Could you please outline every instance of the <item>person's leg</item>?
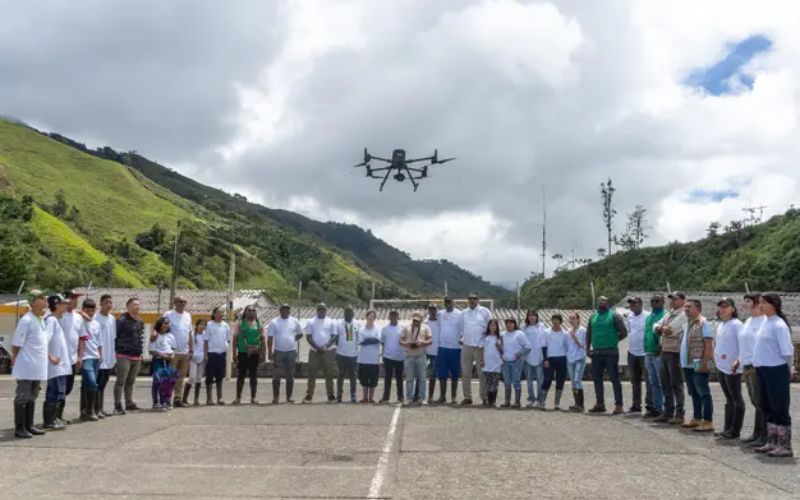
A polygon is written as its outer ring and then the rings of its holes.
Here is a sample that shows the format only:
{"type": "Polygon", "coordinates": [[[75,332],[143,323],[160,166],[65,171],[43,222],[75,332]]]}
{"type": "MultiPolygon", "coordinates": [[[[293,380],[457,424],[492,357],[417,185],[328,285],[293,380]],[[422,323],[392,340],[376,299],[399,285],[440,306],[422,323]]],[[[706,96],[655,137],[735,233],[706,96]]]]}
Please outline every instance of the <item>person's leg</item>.
{"type": "Polygon", "coordinates": [[[304,401],[312,401],[315,391],[317,373],[321,364],[321,353],[314,351],[310,351],[308,359],[308,368],[307,391],[304,401]]]}
{"type": "Polygon", "coordinates": [[[690,368],[684,368],[684,378],[687,390],[692,400],[693,408],[693,418],[691,423],[697,424],[702,418],[702,404],[699,393],[695,385],[696,380],[694,376],[694,370],[690,368]]]}
{"type": "Polygon", "coordinates": [[[729,375],[727,383],[733,404],[733,416],[731,432],[733,438],[739,438],[743,424],[746,408],[742,393],[742,375],[740,372],[739,374],[729,375]]]}
{"type": "Polygon", "coordinates": [[[660,366],[659,377],[664,398],[664,405],[661,418],[660,416],[656,421],[661,422],[667,422],[674,416],[675,408],[675,392],[673,391],[672,384],[671,373],[669,367],[669,353],[662,353],[660,357],[661,364],[660,366]]]}
{"type": "Polygon", "coordinates": [[[672,353],[669,359],[671,366],[670,370],[671,374],[670,378],[675,401],[675,417],[679,416],[682,420],[685,413],[685,402],[684,381],[683,379],[684,373],[680,363],[680,355],[677,353],[672,353]]]}
{"type": "Polygon", "coordinates": [[[774,447],[766,453],[769,457],[793,457],[792,445],[791,418],[789,411],[790,399],[790,368],[786,365],[768,367],[765,372],[767,382],[766,387],[770,421],[774,427],[774,447]]]}
{"type": "Polygon", "coordinates": [[[404,377],[403,373],[404,371],[404,363],[401,361],[397,361],[394,368],[395,370],[395,376],[397,392],[397,397],[399,402],[403,402],[403,389],[404,377]]]}
{"type": "Polygon", "coordinates": [[[407,375],[406,384],[406,398],[409,403],[413,401],[416,389],[416,379],[415,360],[413,357],[407,356],[405,360],[404,364],[407,375]]]}
{"type": "Polygon", "coordinates": [[[419,401],[424,402],[426,397],[427,389],[427,379],[426,374],[427,360],[425,355],[417,357],[416,365],[417,376],[419,383],[419,401]]]}
{"type": "Polygon", "coordinates": [[[595,407],[589,411],[596,412],[606,412],[604,401],[604,377],[606,356],[601,354],[596,354],[591,358],[592,366],[592,377],[595,391],[596,403],[595,407]]]}
{"type": "Polygon", "coordinates": [[[556,381],[555,407],[560,410],[560,403],[566,377],[566,357],[561,356],[554,359],[554,369],[556,381]]]}
{"type": "Polygon", "coordinates": [[[286,402],[293,402],[293,391],[295,379],[294,374],[298,355],[297,351],[290,351],[287,357],[285,369],[286,385],[286,402]]]}
{"type": "Polygon", "coordinates": [[[77,367],[74,363],[71,367],[71,373],[72,374],[68,375],[66,393],[67,397],[72,391],[74,386],[75,375],[77,374],[77,367]]]}
{"type": "Polygon", "coordinates": [[[482,362],[480,349],[474,348],[472,351],[472,363],[477,369],[477,375],[479,382],[479,396],[482,402],[487,401],[488,399],[486,388],[484,373],[480,368],[481,362],[482,362]]]}
{"type": "Polygon", "coordinates": [[[250,387],[251,403],[256,403],[258,402],[256,398],[257,394],[258,376],[258,369],[260,362],[260,354],[256,353],[257,354],[248,354],[247,361],[248,359],[248,368],[250,387]]]}
{"type": "Polygon", "coordinates": [[[743,443],[756,445],[755,447],[763,446],[766,442],[766,421],[762,410],[760,406],[758,390],[759,390],[758,379],[756,372],[756,368],[752,366],[747,366],[744,370],[744,380],[750,401],[755,410],[754,424],[753,431],[749,437],[742,439],[743,443]]]}
{"type": "Polygon", "coordinates": [[[45,432],[34,426],[35,408],[36,400],[41,389],[41,381],[36,380],[34,381],[25,381],[28,382],[26,390],[27,402],[24,407],[25,408],[24,417],[24,427],[27,432],[28,433],[33,436],[43,435],[45,432]]]}
{"type": "Polygon", "coordinates": [[[608,355],[606,365],[609,372],[609,376],[611,380],[615,401],[615,411],[623,411],[623,396],[619,370],[619,353],[608,355]]]}
{"type": "Polygon", "coordinates": [[[350,396],[351,402],[356,402],[357,384],[357,357],[348,357],[347,360],[348,377],[350,385],[350,396]]]}
{"type": "Polygon", "coordinates": [[[173,390],[174,397],[173,398],[175,406],[178,407],[183,406],[183,392],[185,380],[188,373],[188,355],[183,354],[174,356],[173,363],[177,373],[177,378],[173,390]]]}
{"type": "Polygon", "coordinates": [[[513,408],[521,408],[521,378],[524,361],[525,360],[521,358],[511,363],[511,369],[512,383],[514,390],[514,401],[513,408]]]}
{"type": "Polygon", "coordinates": [[[247,352],[237,352],[237,365],[236,396],[233,404],[239,404],[241,401],[241,397],[243,390],[248,367],[247,362],[247,352]]]}
{"type": "Polygon", "coordinates": [[[584,412],[584,393],[583,378],[586,364],[585,357],[576,361],[574,365],[574,381],[577,392],[576,407],[576,411],[580,412],[584,412]]]}
{"type": "Polygon", "coordinates": [[[698,431],[713,431],[713,402],[710,390],[710,374],[695,371],[693,375],[694,379],[694,386],[700,402],[702,425],[695,429],[698,431]]]}
{"type": "Polygon", "coordinates": [[[644,399],[645,407],[645,411],[652,412],[653,408],[652,389],[648,372],[646,366],[646,356],[638,356],[637,359],[639,363],[639,367],[641,374],[643,382],[645,394],[644,399]]]}
{"type": "Polygon", "coordinates": [[[326,381],[326,391],[329,401],[334,400],[335,396],[334,382],[337,376],[337,371],[334,357],[335,355],[335,351],[326,351],[323,361],[323,371],[326,381]]]}
{"type": "Polygon", "coordinates": [[[137,360],[132,360],[128,372],[124,387],[124,395],[126,403],[126,409],[138,410],[138,408],[133,400],[133,392],[138,375],[142,364],[142,359],[137,360]]]}
{"type": "Polygon", "coordinates": [[[95,404],[98,387],[97,379],[98,375],[99,359],[86,359],[82,365],[82,383],[84,387],[85,407],[84,419],[94,421],[98,419],[95,413],[95,404]]]}
{"type": "Polygon", "coordinates": [[[461,367],[460,365],[461,374],[463,399],[462,403],[470,403],[472,399],[471,386],[472,373],[473,367],[472,363],[474,358],[473,353],[474,348],[469,346],[463,346],[461,350],[461,367]]]}
{"type": "Polygon", "coordinates": [[[344,379],[347,371],[345,365],[347,358],[336,353],[335,357],[336,361],[338,375],[336,381],[336,400],[341,403],[342,400],[344,379]]]}
{"type": "Polygon", "coordinates": [[[391,360],[390,359],[383,357],[384,377],[384,381],[383,394],[380,400],[381,403],[389,401],[389,398],[391,389],[392,373],[392,369],[391,360]]]}
{"type": "Polygon", "coordinates": [[[280,395],[281,377],[285,376],[287,356],[285,352],[274,351],[273,358],[272,392],[272,403],[275,404],[279,403],[280,395]]]}
{"type": "Polygon", "coordinates": [[[638,363],[637,362],[637,357],[628,352],[627,356],[628,366],[628,373],[632,391],[632,405],[629,410],[632,412],[641,412],[641,392],[642,374],[638,363]]]}
{"type": "Polygon", "coordinates": [[[98,387],[94,403],[95,407],[94,409],[96,414],[99,418],[105,418],[107,415],[104,410],[104,391],[110,376],[110,369],[98,369],[98,375],[97,379],[98,387]]]}
{"type": "Polygon", "coordinates": [[[645,359],[646,369],[648,376],[649,386],[652,393],[652,408],[649,416],[655,416],[656,413],[661,413],[663,410],[663,394],[661,386],[660,373],[660,358],[652,355],[647,355],[645,359]]]}
{"type": "Polygon", "coordinates": [[[502,371],[504,386],[504,403],[500,406],[504,408],[509,408],[511,403],[512,383],[511,363],[504,361],[502,365],[502,371]]]}
{"type": "Polygon", "coordinates": [[[733,422],[733,402],[731,393],[728,384],[729,380],[726,375],[726,374],[719,370],[717,370],[717,376],[719,385],[725,399],[723,429],[717,434],[724,437],[731,433],[733,422]]]}
{"type": "Polygon", "coordinates": [[[427,364],[428,392],[428,402],[430,403],[434,401],[433,397],[435,392],[437,372],[436,367],[437,355],[426,354],[427,364]]]}
{"type": "Polygon", "coordinates": [[[131,361],[126,358],[118,358],[115,367],[115,374],[116,378],[113,391],[114,397],[115,412],[122,413],[123,411],[122,401],[123,389],[125,385],[131,365],[131,361]]]}
{"type": "Polygon", "coordinates": [[[526,382],[528,407],[532,407],[536,400],[536,396],[533,389],[534,385],[534,379],[533,374],[534,370],[534,366],[529,364],[530,363],[524,362],[524,370],[526,382]]]}

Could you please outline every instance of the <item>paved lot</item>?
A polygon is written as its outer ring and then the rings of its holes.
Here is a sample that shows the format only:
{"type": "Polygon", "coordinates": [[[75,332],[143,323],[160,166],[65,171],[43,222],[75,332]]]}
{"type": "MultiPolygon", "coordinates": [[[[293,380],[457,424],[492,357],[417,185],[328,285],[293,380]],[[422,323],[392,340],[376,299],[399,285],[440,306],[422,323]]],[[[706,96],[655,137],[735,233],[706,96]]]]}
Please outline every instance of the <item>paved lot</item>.
{"type": "MultiPolygon", "coordinates": [[[[207,407],[180,409],[167,413],[141,412],[94,423],[78,423],[63,431],[24,441],[13,440],[10,433],[13,381],[4,376],[0,380],[0,406],[4,430],[0,431],[0,491],[3,498],[74,498],[89,499],[158,497],[215,498],[402,498],[436,497],[463,498],[507,497],[528,498],[785,498],[800,497],[800,478],[795,460],[772,461],[733,445],[717,444],[713,437],[654,425],[633,416],[595,416],[525,410],[490,410],[443,407],[401,408],[391,405],[313,404],[207,407]]],[[[140,404],[149,402],[149,379],[139,378],[135,398],[140,404]]],[[[261,400],[271,400],[269,380],[260,380],[261,400]]],[[[722,395],[715,385],[714,392],[718,421],[722,416],[722,395]]],[[[229,382],[225,390],[228,403],[232,399],[233,387],[229,382]]],[[[76,416],[75,398],[66,415],[76,416]]],[[[306,382],[300,381],[296,390],[302,395],[306,382]]],[[[793,396],[800,396],[800,389],[792,388],[793,396]]],[[[594,401],[590,390],[586,402],[594,401]]]]}

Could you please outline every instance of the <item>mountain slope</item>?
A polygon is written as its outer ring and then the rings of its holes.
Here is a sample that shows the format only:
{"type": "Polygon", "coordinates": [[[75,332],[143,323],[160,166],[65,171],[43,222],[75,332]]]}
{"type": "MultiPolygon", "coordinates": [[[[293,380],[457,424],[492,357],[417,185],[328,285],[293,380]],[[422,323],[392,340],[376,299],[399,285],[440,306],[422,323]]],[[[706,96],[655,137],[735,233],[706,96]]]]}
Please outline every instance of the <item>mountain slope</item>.
{"type": "Polygon", "coordinates": [[[800,291],[800,210],[792,209],[763,223],[688,243],[677,243],[617,253],[602,260],[571,271],[566,271],[546,280],[529,280],[523,285],[521,293],[523,302],[538,307],[588,307],[591,303],[590,282],[593,281],[597,295],[607,295],[613,301],[622,300],[627,290],[664,290],[668,281],[672,288],[716,291],[743,290],[746,282],[752,290],[800,291]]]}

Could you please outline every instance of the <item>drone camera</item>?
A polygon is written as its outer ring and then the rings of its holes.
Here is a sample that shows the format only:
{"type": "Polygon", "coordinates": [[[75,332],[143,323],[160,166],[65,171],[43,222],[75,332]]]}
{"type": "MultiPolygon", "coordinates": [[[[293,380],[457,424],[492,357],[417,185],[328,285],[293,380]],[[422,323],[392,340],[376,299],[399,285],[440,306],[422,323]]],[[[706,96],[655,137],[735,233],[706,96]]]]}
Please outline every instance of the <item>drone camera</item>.
{"type": "Polygon", "coordinates": [[[404,181],[406,177],[405,175],[401,173],[398,173],[393,176],[393,177],[396,181],[401,182],[403,182],[404,181]]]}

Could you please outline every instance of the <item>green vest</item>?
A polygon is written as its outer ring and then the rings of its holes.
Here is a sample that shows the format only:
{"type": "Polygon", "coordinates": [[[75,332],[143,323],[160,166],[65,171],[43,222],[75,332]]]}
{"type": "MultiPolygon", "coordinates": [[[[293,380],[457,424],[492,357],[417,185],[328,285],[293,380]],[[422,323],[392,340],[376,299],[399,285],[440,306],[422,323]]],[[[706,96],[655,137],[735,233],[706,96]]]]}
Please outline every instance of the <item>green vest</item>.
{"type": "Polygon", "coordinates": [[[614,312],[609,310],[604,313],[595,312],[590,320],[591,326],[591,337],[592,349],[607,349],[617,347],[619,341],[619,337],[614,324],[614,312]]]}
{"type": "Polygon", "coordinates": [[[665,314],[663,307],[660,311],[651,313],[646,319],[645,325],[644,348],[646,354],[658,354],[658,348],[659,340],[654,331],[654,325],[663,318],[665,314]]]}
{"type": "Polygon", "coordinates": [[[242,320],[239,326],[239,330],[237,342],[237,350],[242,353],[247,352],[247,346],[260,346],[261,338],[260,330],[261,328],[260,321],[257,320],[255,326],[251,326],[247,321],[242,320]]]}

